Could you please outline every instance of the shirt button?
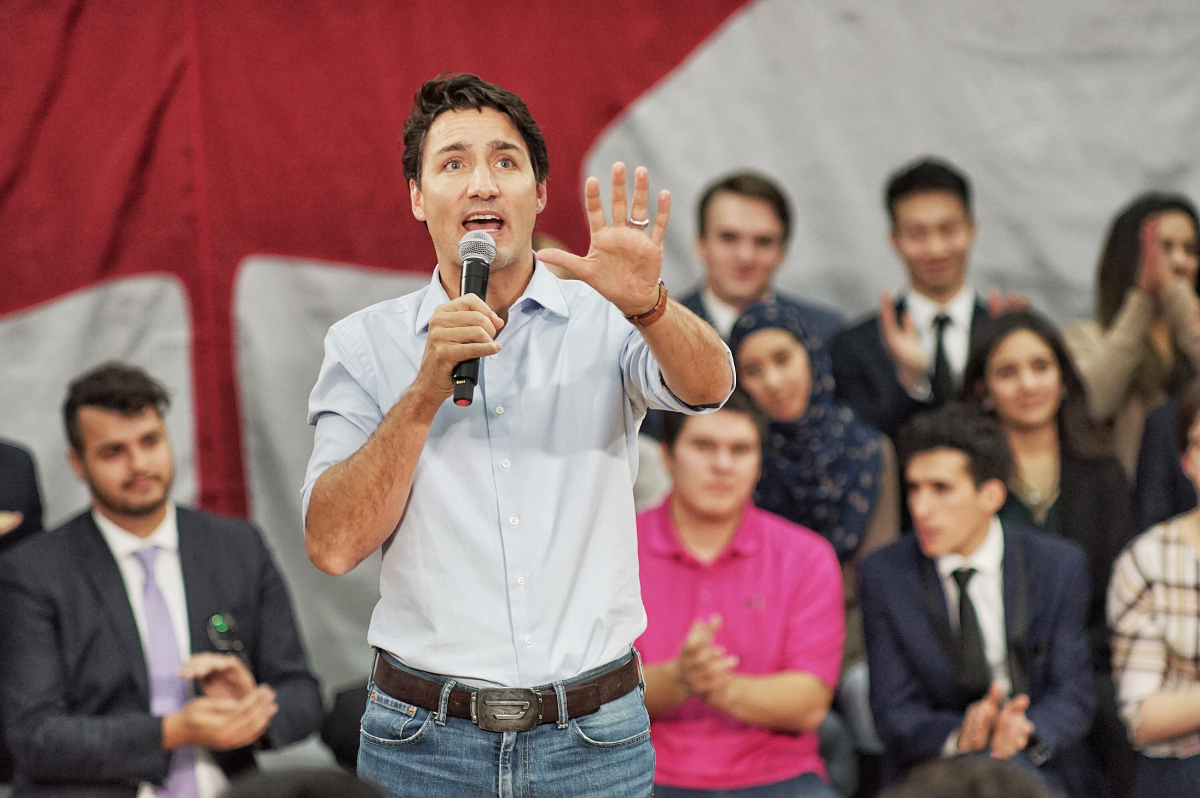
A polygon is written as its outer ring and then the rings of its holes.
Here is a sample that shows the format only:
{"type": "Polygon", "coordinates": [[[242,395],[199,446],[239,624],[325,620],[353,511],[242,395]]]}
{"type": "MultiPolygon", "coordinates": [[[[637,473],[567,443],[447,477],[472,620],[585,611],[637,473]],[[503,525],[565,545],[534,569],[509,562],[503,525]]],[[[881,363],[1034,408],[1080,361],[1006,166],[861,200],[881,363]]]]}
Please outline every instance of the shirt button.
{"type": "Polygon", "coordinates": [[[504,459],[501,463],[502,468],[506,470],[510,468],[510,462],[508,459],[504,459]]]}
{"type": "Polygon", "coordinates": [[[711,598],[711,594],[709,590],[705,589],[706,590],[701,590],[699,596],[701,601],[709,601],[711,598]]]}
{"type": "Polygon", "coordinates": [[[502,415],[504,414],[504,410],[503,406],[497,406],[495,412],[498,415],[502,415]]]}
{"type": "Polygon", "coordinates": [[[532,637],[529,635],[525,635],[523,639],[523,643],[528,646],[532,646],[532,637]]]}
{"type": "Polygon", "coordinates": [[[492,354],[494,355],[489,356],[490,360],[495,361],[496,361],[498,356],[497,354],[492,354]]]}
{"type": "Polygon", "coordinates": [[[524,576],[519,576],[516,580],[516,581],[519,586],[523,586],[525,584],[526,580],[524,576]]]}
{"type": "Polygon", "coordinates": [[[510,526],[514,526],[518,525],[519,521],[518,517],[516,515],[512,515],[509,520],[510,526]]]}

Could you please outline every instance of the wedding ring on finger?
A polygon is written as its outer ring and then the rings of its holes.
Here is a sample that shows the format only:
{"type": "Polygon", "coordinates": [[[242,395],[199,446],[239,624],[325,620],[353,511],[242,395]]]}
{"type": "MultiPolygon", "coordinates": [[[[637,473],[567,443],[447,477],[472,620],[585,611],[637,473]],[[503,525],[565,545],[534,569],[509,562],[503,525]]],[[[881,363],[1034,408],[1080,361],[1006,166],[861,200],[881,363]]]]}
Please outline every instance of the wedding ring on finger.
{"type": "Polygon", "coordinates": [[[641,220],[634,220],[631,216],[627,220],[627,224],[632,227],[636,228],[640,230],[645,230],[649,227],[651,223],[649,219],[641,220]]]}

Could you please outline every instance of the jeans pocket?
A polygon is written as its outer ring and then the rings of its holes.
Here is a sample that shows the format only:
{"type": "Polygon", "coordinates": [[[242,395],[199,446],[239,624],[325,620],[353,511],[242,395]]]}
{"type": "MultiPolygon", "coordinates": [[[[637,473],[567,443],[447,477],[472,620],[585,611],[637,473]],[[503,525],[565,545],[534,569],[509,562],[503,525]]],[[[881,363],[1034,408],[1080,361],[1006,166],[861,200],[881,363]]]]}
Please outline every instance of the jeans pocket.
{"type": "Polygon", "coordinates": [[[395,699],[379,691],[376,687],[372,686],[360,727],[361,741],[378,746],[393,748],[415,744],[425,736],[433,721],[433,714],[427,710],[395,699]]]}
{"type": "Polygon", "coordinates": [[[602,705],[597,712],[571,720],[569,726],[571,732],[584,746],[600,749],[612,749],[630,747],[646,742],[650,735],[650,722],[642,697],[641,688],[632,691],[625,696],[602,705]]]}

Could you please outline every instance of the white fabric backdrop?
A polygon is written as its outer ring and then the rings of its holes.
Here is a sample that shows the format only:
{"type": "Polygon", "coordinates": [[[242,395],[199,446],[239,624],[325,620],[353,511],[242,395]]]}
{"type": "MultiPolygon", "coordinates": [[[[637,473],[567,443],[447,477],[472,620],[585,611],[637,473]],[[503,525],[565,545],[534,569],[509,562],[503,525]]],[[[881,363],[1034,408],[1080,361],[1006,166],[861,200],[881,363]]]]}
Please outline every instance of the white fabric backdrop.
{"type": "Polygon", "coordinates": [[[962,167],[974,181],[979,229],[971,280],[981,290],[994,285],[1031,294],[1037,306],[1061,323],[1092,314],[1094,273],[1102,238],[1115,211],[1135,194],[1152,187],[1200,195],[1200,7],[1192,0],[1078,0],[1047,3],[1030,0],[910,0],[903,2],[761,0],[745,8],[638,102],[597,142],[584,171],[605,177],[614,159],[650,167],[653,187],[672,189],[674,202],[664,279],[678,293],[701,277],[691,254],[695,201],[714,176],[748,166],[777,177],[795,200],[792,252],[778,280],[782,288],[829,302],[855,316],[875,307],[880,289],[904,285],[904,270],[887,243],[888,224],[882,201],[884,179],[896,167],[926,153],[940,154],[962,167]]]}

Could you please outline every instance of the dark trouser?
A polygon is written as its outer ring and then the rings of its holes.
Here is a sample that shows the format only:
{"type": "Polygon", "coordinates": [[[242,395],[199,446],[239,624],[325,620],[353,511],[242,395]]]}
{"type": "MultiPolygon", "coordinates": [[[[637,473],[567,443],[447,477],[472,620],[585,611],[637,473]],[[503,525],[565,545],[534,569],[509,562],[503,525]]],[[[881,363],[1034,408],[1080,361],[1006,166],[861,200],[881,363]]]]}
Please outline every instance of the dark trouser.
{"type": "Polygon", "coordinates": [[[1170,757],[1150,757],[1138,754],[1135,764],[1131,798],[1195,798],[1200,795],[1200,754],[1184,758],[1170,757]]]}

